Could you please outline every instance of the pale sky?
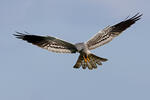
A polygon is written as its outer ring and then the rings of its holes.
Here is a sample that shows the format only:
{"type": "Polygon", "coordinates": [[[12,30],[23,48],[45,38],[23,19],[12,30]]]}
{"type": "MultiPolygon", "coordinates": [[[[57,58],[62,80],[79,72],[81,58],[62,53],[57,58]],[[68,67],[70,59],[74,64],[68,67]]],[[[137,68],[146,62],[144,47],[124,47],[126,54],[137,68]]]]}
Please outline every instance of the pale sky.
{"type": "Polygon", "coordinates": [[[0,25],[1,29],[0,44],[0,100],[150,100],[150,58],[149,60],[150,52],[150,45],[149,47],[150,39],[149,27],[150,19],[149,7],[150,1],[148,0],[0,0],[0,25]],[[123,20],[128,16],[133,16],[138,12],[143,13],[142,19],[135,24],[109,43],[92,51],[91,52],[101,57],[107,58],[109,60],[95,70],[74,69],[73,66],[75,64],[79,54],[61,54],[53,53],[37,47],[21,40],[16,39],[13,35],[16,31],[22,32],[26,31],[32,34],[39,35],[48,35],[57,37],[68,41],[69,42],[74,43],[86,41],[97,32],[109,25],[113,25],[123,20]]]}

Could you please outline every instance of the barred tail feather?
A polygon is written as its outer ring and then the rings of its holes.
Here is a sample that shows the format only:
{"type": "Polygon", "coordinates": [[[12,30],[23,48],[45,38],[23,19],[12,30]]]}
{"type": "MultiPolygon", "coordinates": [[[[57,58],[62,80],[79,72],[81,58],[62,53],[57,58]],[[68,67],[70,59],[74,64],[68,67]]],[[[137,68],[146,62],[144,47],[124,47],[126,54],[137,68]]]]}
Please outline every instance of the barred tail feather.
{"type": "Polygon", "coordinates": [[[94,68],[95,70],[97,68],[97,64],[100,65],[102,65],[102,62],[104,62],[108,60],[106,58],[102,58],[97,56],[93,54],[89,54],[88,56],[90,61],[89,63],[92,65],[92,69],[88,68],[91,70],[94,68]]]}
{"type": "Polygon", "coordinates": [[[99,57],[93,54],[90,54],[89,57],[91,56],[91,58],[93,58],[95,62],[99,65],[103,65],[102,64],[101,62],[105,62],[109,59],[99,57]]]}
{"type": "Polygon", "coordinates": [[[90,59],[86,61],[85,61],[83,56],[85,55],[81,53],[80,52],[80,56],[79,56],[77,61],[75,65],[74,64],[74,68],[80,68],[82,66],[83,69],[86,69],[88,67],[89,70],[96,69],[97,68],[97,64],[100,65],[102,65],[102,62],[104,62],[108,60],[106,58],[102,58],[97,56],[93,54],[89,54],[87,57],[87,59],[90,59]]]}
{"type": "Polygon", "coordinates": [[[95,58],[94,57],[89,55],[89,61],[90,59],[89,63],[91,66],[90,68],[88,65],[88,67],[91,71],[94,67],[95,70],[97,67],[95,60],[95,58]]]}
{"type": "Polygon", "coordinates": [[[83,59],[81,63],[83,69],[86,69],[87,65],[87,64],[83,59]]]}
{"type": "MultiPolygon", "coordinates": [[[[80,68],[82,64],[83,58],[83,57],[80,53],[80,56],[79,56],[77,61],[73,68],[80,68]]],[[[87,67],[83,68],[84,69],[87,67]]]]}

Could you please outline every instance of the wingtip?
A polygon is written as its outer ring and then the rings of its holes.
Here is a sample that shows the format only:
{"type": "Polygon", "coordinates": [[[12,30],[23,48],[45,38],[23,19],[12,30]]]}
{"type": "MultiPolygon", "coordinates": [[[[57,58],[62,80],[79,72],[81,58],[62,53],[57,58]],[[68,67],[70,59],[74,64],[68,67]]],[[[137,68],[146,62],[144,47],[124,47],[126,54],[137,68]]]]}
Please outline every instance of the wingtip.
{"type": "Polygon", "coordinates": [[[19,39],[23,39],[26,34],[24,34],[20,32],[16,32],[18,31],[15,32],[17,33],[12,35],[19,39]]]}
{"type": "Polygon", "coordinates": [[[130,17],[130,15],[126,17],[124,21],[131,20],[135,22],[139,20],[140,20],[143,15],[144,14],[139,12],[137,13],[132,17],[130,17]]]}
{"type": "Polygon", "coordinates": [[[136,14],[132,17],[129,19],[135,21],[140,20],[143,15],[143,14],[138,12],[137,14],[136,14]]]}

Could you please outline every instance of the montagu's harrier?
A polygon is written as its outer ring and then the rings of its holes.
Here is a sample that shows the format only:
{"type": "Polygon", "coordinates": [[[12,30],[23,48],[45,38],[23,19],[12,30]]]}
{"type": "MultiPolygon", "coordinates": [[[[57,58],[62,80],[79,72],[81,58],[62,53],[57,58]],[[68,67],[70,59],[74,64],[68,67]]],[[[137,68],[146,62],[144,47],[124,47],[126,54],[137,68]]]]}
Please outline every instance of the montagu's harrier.
{"type": "Polygon", "coordinates": [[[75,65],[74,64],[74,68],[80,68],[81,65],[83,69],[86,69],[87,66],[91,71],[94,67],[95,70],[97,68],[97,64],[100,65],[102,65],[102,62],[108,61],[107,60],[106,58],[102,58],[95,55],[90,52],[90,50],[94,49],[105,44],[109,42],[114,38],[124,31],[126,29],[136,22],[138,20],[141,18],[142,14],[137,13],[136,15],[130,18],[127,18],[121,22],[112,26],[109,26],[100,31],[94,36],[89,40],[85,42],[73,44],[57,38],[49,36],[42,36],[26,34],[18,32],[15,32],[18,34],[14,34],[17,38],[21,39],[38,46],[42,48],[46,49],[53,52],[62,53],[76,53],[76,52],[80,53],[80,56],[79,56],[77,61],[75,65]]]}

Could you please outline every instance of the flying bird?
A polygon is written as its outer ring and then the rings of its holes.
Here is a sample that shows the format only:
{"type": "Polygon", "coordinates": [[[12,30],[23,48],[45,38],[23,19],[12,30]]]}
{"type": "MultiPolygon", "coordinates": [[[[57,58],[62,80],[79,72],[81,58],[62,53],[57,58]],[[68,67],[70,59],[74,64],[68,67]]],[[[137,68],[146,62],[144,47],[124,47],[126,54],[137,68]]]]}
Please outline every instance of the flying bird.
{"type": "Polygon", "coordinates": [[[24,33],[16,32],[18,34],[13,34],[19,39],[21,39],[38,46],[42,48],[46,49],[53,52],[60,53],[80,53],[80,54],[75,65],[74,64],[74,68],[79,68],[82,66],[83,69],[89,68],[87,69],[91,69],[90,70],[98,68],[97,67],[97,65],[102,65],[102,62],[104,62],[108,60],[105,58],[99,57],[91,53],[90,50],[94,49],[107,43],[111,41],[111,40],[119,35],[125,30],[133,24],[140,19],[141,19],[142,14],[137,13],[137,14],[130,18],[127,18],[119,23],[111,26],[107,26],[107,27],[100,31],[90,39],[88,41],[80,43],[73,44],[57,38],[49,36],[41,36],[28,34],[24,33]]]}

